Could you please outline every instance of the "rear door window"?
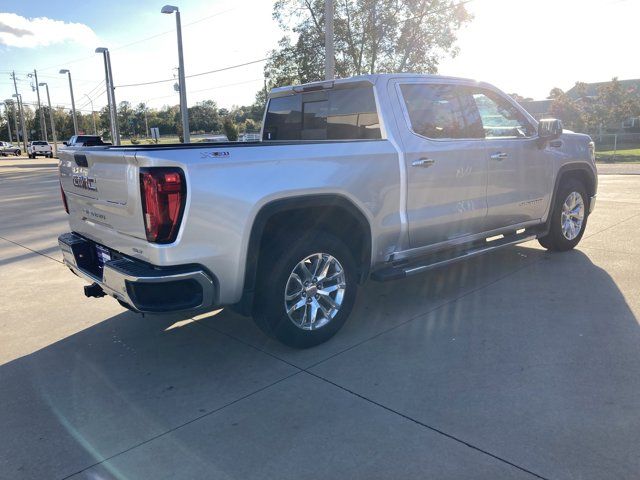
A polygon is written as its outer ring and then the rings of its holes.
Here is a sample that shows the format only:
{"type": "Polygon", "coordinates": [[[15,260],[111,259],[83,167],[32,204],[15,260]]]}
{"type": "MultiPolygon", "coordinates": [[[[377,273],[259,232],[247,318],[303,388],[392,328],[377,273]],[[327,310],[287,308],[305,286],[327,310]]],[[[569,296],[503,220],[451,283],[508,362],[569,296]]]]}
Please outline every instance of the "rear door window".
{"type": "Polygon", "coordinates": [[[372,87],[368,86],[305,93],[271,99],[266,116],[263,140],[334,140],[381,139],[381,133],[378,115],[372,87]]]}
{"type": "Polygon", "coordinates": [[[465,88],[452,85],[424,84],[402,84],[400,88],[411,127],[414,133],[427,138],[444,140],[451,139],[470,139],[483,138],[482,124],[475,105],[469,94],[465,88]]]}

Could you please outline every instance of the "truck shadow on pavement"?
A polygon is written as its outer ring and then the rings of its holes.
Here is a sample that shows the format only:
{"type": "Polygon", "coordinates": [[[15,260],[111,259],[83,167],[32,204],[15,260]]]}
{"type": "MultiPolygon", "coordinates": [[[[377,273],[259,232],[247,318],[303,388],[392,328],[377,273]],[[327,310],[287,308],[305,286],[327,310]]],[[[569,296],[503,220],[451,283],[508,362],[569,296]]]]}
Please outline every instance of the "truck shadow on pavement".
{"type": "MultiPolygon", "coordinates": [[[[168,316],[146,318],[126,311],[23,357],[0,366],[0,472],[8,478],[63,478],[221,409],[315,364],[312,373],[375,401],[536,470],[552,473],[582,471],[596,479],[605,467],[610,477],[640,471],[640,461],[634,451],[640,439],[640,349],[640,332],[636,318],[615,280],[581,251],[553,254],[526,247],[515,247],[429,274],[388,284],[369,284],[361,290],[355,311],[344,329],[329,343],[307,351],[293,351],[267,339],[247,319],[226,311],[191,322],[168,316]]],[[[240,452],[235,462],[215,455],[225,438],[205,429],[197,442],[175,446],[175,458],[158,461],[181,463],[186,451],[213,466],[219,461],[229,478],[260,478],[260,471],[249,472],[240,466],[251,450],[240,452]]],[[[350,439],[335,437],[327,454],[349,455],[350,439]]],[[[290,469],[286,451],[278,451],[282,479],[301,473],[290,469]]],[[[83,310],[67,312],[69,316],[91,314],[90,299],[83,310]]],[[[112,478],[128,478],[127,471],[111,472],[112,478]]],[[[254,442],[251,449],[269,449],[273,446],[254,442]]],[[[300,428],[313,429],[312,420],[300,428]]]]}

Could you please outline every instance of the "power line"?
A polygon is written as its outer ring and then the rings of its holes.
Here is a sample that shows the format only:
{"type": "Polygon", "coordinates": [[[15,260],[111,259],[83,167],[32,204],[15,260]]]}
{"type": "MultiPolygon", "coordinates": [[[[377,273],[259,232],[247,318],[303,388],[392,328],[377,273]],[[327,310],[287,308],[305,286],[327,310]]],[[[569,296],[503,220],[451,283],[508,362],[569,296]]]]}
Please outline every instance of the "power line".
{"type": "MultiPolygon", "coordinates": [[[[175,30],[169,30],[131,42],[127,44],[111,48],[112,51],[126,48],[133,45],[141,43],[160,36],[175,32],[175,30]]],[[[59,68],[59,65],[68,65],[81,62],[87,60],[96,58],[95,54],[94,55],[78,58],[65,62],[61,62],[57,65],[40,68],[37,69],[43,71],[55,68],[59,68]]],[[[213,14],[195,21],[183,25],[183,28],[190,26],[237,9],[240,7],[234,7],[229,9],[219,12],[213,14]]]]}
{"type": "MultiPolygon", "coordinates": [[[[268,57],[244,63],[221,68],[219,69],[199,73],[185,76],[185,78],[191,78],[210,74],[237,68],[249,65],[263,62],[268,60],[268,57]]],[[[175,77],[170,79],[166,79],[154,81],[131,84],[121,85],[117,85],[116,88],[121,88],[142,86],[161,83],[176,81],[175,77]]]]}

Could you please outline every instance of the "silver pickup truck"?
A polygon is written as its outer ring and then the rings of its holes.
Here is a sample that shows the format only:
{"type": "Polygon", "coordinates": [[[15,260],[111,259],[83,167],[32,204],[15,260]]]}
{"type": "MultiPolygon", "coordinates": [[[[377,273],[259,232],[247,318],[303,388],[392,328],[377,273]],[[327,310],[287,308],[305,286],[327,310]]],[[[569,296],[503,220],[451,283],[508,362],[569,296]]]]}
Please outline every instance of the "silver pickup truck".
{"type": "Polygon", "coordinates": [[[589,213],[594,209],[597,183],[593,144],[588,136],[563,131],[559,120],[536,121],[508,96],[489,84],[451,77],[389,73],[273,89],[265,112],[261,142],[249,143],[85,147],[64,149],[60,155],[60,180],[71,231],[58,239],[68,268],[93,283],[85,288],[86,296],[113,296],[124,306],[139,312],[182,312],[189,315],[227,305],[254,318],[263,331],[294,347],[308,347],[326,341],[342,327],[352,308],[358,286],[368,280],[385,281],[420,273],[486,252],[537,238],[546,249],[561,251],[575,247],[583,235],[589,213]]]}

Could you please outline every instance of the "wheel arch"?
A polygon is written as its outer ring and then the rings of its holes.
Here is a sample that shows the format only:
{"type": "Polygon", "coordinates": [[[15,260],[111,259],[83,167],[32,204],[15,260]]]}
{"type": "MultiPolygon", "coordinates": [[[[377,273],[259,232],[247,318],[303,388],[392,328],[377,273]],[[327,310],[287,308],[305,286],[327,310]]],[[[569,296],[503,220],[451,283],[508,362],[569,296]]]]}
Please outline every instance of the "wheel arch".
{"type": "Polygon", "coordinates": [[[253,303],[254,292],[261,253],[269,248],[265,241],[276,241],[289,231],[288,227],[306,228],[316,228],[328,231],[344,240],[352,252],[358,268],[359,283],[363,283],[368,277],[371,265],[372,245],[371,225],[362,210],[346,197],[339,194],[312,194],[273,200],[261,207],[254,219],[251,229],[247,251],[242,299],[235,307],[240,313],[250,314],[253,303]]]}
{"type": "MultiPolygon", "coordinates": [[[[552,215],[560,186],[570,178],[574,178],[582,182],[587,190],[588,197],[595,195],[597,187],[597,178],[591,166],[583,162],[571,163],[561,166],[556,177],[552,196],[548,211],[546,224],[547,226],[546,230],[549,230],[552,215]]],[[[591,198],[587,198],[586,201],[589,202],[591,198]]]]}

